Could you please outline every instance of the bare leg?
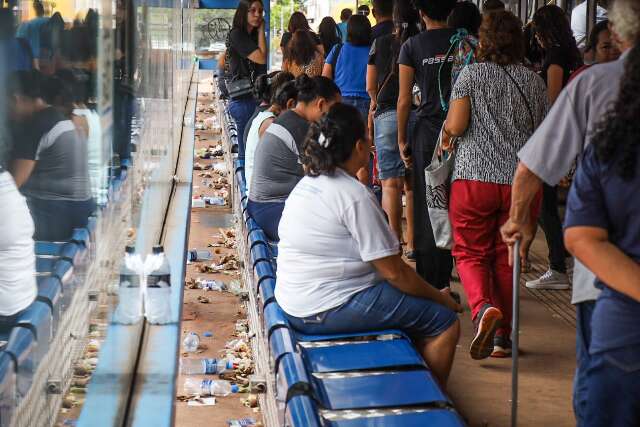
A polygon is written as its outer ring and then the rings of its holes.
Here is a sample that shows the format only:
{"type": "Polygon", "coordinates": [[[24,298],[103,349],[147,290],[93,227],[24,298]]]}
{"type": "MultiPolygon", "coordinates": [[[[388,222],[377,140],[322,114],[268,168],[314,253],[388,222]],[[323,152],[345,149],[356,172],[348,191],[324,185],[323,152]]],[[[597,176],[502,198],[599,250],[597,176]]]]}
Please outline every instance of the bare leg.
{"type": "Polygon", "coordinates": [[[406,240],[407,244],[407,249],[412,252],[415,248],[414,243],[414,223],[413,200],[413,189],[411,183],[411,179],[404,179],[404,184],[406,203],[406,208],[405,213],[407,224],[407,228],[406,232],[407,238],[406,240]]]}
{"type": "Polygon", "coordinates": [[[388,179],[382,180],[382,207],[387,215],[391,229],[395,232],[398,237],[399,241],[402,241],[402,206],[401,195],[402,183],[401,178],[390,178],[388,179]]]}
{"type": "Polygon", "coordinates": [[[419,350],[425,361],[442,387],[445,389],[451,369],[460,332],[460,328],[459,319],[446,330],[440,336],[427,338],[417,343],[419,350]]]}

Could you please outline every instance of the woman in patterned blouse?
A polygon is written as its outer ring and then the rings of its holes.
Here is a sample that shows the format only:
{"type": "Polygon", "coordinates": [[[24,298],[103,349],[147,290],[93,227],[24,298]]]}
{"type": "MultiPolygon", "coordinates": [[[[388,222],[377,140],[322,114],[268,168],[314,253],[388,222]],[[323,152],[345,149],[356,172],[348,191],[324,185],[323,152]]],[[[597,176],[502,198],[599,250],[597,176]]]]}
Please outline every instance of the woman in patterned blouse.
{"type": "Polygon", "coordinates": [[[311,32],[304,30],[297,30],[294,34],[291,40],[286,47],[285,58],[283,64],[283,71],[287,71],[293,74],[295,78],[304,73],[310,77],[321,76],[324,63],[324,59],[323,55],[317,48],[316,42],[311,32]]]}
{"type": "Polygon", "coordinates": [[[500,237],[499,229],[509,216],[512,181],[518,161],[517,154],[546,114],[548,105],[544,82],[538,75],[521,65],[524,55],[524,41],[521,22],[510,12],[502,11],[487,15],[480,29],[480,42],[477,57],[479,62],[465,67],[460,74],[450,96],[450,107],[442,132],[442,148],[456,151],[449,206],[454,242],[453,253],[461,280],[471,307],[476,333],[470,349],[472,358],[505,357],[511,354],[510,330],[512,291],[512,270],[508,262],[508,249],[500,237]],[[457,145],[451,142],[457,137],[457,145]]]}

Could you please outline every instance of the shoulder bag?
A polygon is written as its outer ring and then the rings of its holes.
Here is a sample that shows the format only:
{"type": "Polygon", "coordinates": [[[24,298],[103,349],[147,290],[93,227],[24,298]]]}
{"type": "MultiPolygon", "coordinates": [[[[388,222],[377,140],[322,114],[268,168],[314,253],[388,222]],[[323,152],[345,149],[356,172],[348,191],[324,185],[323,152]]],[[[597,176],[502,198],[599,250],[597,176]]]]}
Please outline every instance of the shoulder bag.
{"type": "Polygon", "coordinates": [[[249,73],[249,77],[245,77],[237,79],[230,75],[230,52],[231,46],[229,34],[228,33],[226,41],[226,49],[225,68],[227,68],[225,74],[227,77],[226,86],[229,97],[232,100],[253,96],[255,76],[255,68],[252,62],[246,58],[239,56],[242,65],[249,73]]]}

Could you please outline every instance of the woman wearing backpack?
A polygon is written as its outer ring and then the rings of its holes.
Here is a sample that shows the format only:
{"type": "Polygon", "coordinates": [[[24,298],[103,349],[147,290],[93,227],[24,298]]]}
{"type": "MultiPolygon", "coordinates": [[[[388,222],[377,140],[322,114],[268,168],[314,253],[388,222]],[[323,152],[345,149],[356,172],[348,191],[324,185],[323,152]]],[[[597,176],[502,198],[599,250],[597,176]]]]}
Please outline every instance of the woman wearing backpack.
{"type": "Polygon", "coordinates": [[[228,36],[225,62],[227,82],[226,86],[231,100],[229,104],[229,112],[235,121],[239,137],[238,158],[244,160],[244,142],[242,138],[246,124],[257,106],[257,102],[253,95],[253,84],[258,76],[266,73],[267,49],[263,15],[264,11],[262,0],[240,0],[233,19],[233,26],[228,36]]]}
{"type": "Polygon", "coordinates": [[[510,332],[512,293],[512,270],[508,262],[508,249],[500,237],[499,228],[508,219],[511,199],[511,184],[518,161],[517,153],[545,117],[548,107],[545,84],[541,78],[521,64],[524,57],[524,39],[520,20],[510,12],[493,12],[486,16],[480,29],[480,42],[477,54],[479,62],[465,67],[461,72],[451,93],[449,110],[442,132],[442,148],[455,152],[455,162],[450,193],[449,212],[453,234],[453,254],[458,272],[469,302],[476,331],[470,347],[470,354],[473,359],[508,356],[511,352],[510,332]],[[453,138],[457,138],[457,145],[453,145],[453,138]]]}
{"type": "Polygon", "coordinates": [[[398,2],[394,4],[393,17],[395,29],[393,34],[385,35],[373,41],[369,56],[369,62],[367,68],[367,89],[371,100],[370,109],[372,116],[374,141],[378,160],[378,175],[382,184],[382,207],[386,214],[391,228],[402,243],[402,193],[404,188],[407,202],[407,258],[415,260],[413,240],[413,193],[409,175],[401,158],[397,142],[397,114],[396,107],[398,96],[398,70],[397,61],[401,46],[407,40],[419,32],[419,17],[417,11],[410,2],[398,2]]]}

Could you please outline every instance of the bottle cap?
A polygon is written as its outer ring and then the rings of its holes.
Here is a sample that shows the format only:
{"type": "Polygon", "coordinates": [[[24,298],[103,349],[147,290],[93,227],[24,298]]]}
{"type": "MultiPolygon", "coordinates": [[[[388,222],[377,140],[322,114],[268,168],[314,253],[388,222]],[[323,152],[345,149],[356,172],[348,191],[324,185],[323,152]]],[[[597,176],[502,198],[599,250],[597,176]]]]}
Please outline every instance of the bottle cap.
{"type": "Polygon", "coordinates": [[[237,393],[239,392],[239,388],[237,384],[232,384],[231,387],[231,393],[237,393]]]}
{"type": "Polygon", "coordinates": [[[125,248],[125,252],[128,254],[132,254],[135,253],[135,247],[132,245],[127,245],[125,248]]]}
{"type": "Polygon", "coordinates": [[[155,245],[154,247],[153,245],[152,253],[155,254],[159,254],[164,252],[164,249],[162,245],[155,245]]]}

